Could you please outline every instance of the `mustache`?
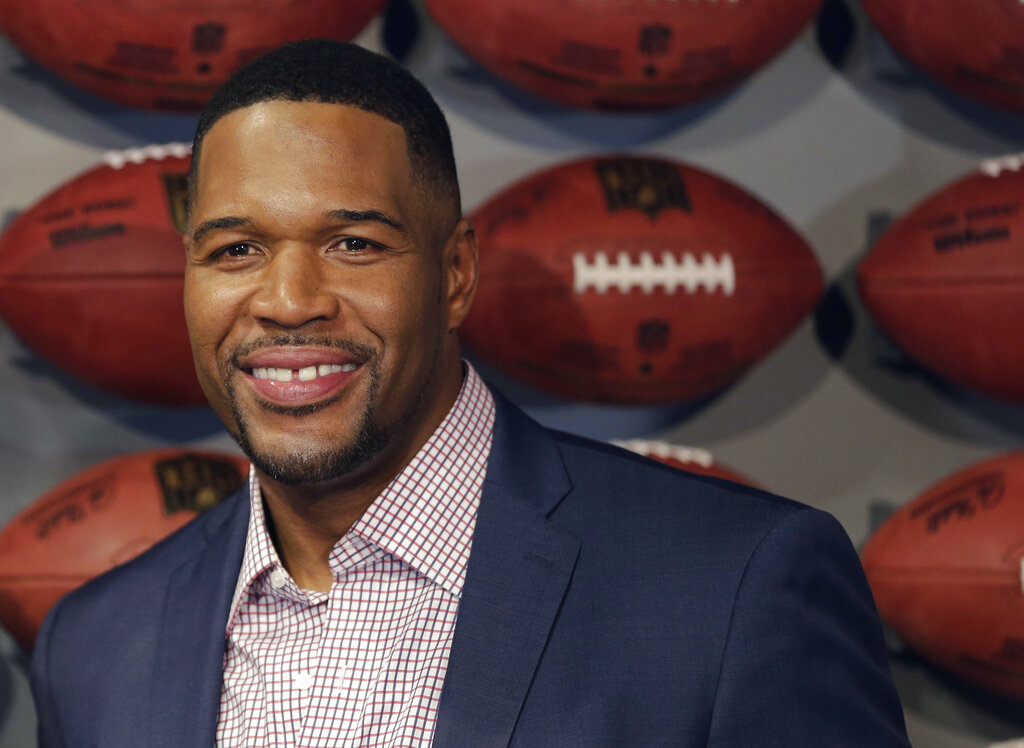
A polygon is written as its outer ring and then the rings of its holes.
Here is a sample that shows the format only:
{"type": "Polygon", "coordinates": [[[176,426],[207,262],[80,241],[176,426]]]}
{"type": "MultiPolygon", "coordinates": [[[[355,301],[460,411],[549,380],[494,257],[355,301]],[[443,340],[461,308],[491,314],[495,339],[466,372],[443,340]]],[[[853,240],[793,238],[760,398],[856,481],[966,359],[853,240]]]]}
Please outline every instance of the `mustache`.
{"type": "Polygon", "coordinates": [[[294,347],[314,347],[333,348],[343,351],[365,363],[378,357],[377,351],[372,347],[349,340],[332,338],[325,335],[308,335],[284,334],[275,336],[269,336],[245,343],[241,345],[233,351],[231,356],[232,364],[238,367],[242,358],[260,350],[269,348],[294,347]]]}

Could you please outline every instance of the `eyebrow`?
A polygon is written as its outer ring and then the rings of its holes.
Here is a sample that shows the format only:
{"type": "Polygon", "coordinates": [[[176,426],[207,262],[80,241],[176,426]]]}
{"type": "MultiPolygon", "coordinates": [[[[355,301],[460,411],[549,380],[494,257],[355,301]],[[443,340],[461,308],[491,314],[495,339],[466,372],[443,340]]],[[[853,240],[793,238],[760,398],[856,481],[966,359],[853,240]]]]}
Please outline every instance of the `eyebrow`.
{"type": "MultiPolygon", "coordinates": [[[[337,209],[326,212],[327,219],[351,223],[370,222],[380,223],[401,232],[406,233],[406,228],[402,223],[382,212],[374,209],[364,210],[337,209]]],[[[210,219],[199,225],[192,234],[192,240],[197,242],[204,236],[213,231],[221,229],[233,229],[243,227],[253,227],[253,223],[249,218],[230,216],[210,219]]]]}
{"type": "Polygon", "coordinates": [[[219,217],[208,220],[199,225],[192,233],[192,241],[196,242],[207,234],[215,230],[222,229],[229,229],[238,228],[244,226],[251,227],[252,223],[250,219],[228,216],[230,217],[219,217]]]}
{"type": "Polygon", "coordinates": [[[359,211],[344,209],[337,209],[328,212],[326,217],[336,220],[355,223],[362,222],[373,222],[380,223],[402,232],[406,231],[405,226],[395,219],[380,211],[373,209],[359,211]]]}

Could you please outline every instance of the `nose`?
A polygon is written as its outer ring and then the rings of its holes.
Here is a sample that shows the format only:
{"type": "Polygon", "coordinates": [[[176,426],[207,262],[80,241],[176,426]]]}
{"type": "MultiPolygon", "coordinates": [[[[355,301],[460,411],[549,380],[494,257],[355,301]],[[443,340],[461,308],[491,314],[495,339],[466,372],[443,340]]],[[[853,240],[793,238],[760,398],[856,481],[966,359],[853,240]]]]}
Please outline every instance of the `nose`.
{"type": "Polygon", "coordinates": [[[332,319],[338,313],[338,298],[329,290],[324,273],[323,261],[316,250],[293,245],[275,252],[261,274],[258,287],[251,299],[251,312],[256,319],[282,328],[295,329],[319,320],[332,319]]]}

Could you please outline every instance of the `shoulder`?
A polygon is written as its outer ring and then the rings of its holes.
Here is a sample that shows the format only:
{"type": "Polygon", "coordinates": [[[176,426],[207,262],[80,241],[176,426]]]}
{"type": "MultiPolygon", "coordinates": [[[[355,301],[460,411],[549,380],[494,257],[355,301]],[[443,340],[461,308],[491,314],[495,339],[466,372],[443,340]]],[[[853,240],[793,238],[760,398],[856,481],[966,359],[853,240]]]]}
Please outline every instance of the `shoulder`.
{"type": "Polygon", "coordinates": [[[114,616],[124,620],[126,625],[139,622],[149,613],[157,614],[163,602],[167,584],[179,568],[193,560],[220,536],[229,536],[237,533],[235,526],[242,524],[243,530],[248,517],[248,497],[244,488],[197,517],[135,558],[95,578],[64,596],[51,610],[44,625],[44,631],[51,629],[80,633],[83,628],[106,626],[114,616]],[[133,610],[133,616],[123,616],[125,610],[133,610]]]}
{"type": "Polygon", "coordinates": [[[241,554],[248,518],[248,500],[244,492],[229,497],[135,559],[95,579],[61,599],[48,614],[36,642],[31,663],[31,679],[40,717],[40,733],[46,744],[61,744],[61,731],[76,738],[91,733],[99,745],[136,745],[141,727],[127,716],[148,707],[154,674],[173,668],[201,668],[208,664],[219,665],[224,621],[241,554]]]}
{"type": "Polygon", "coordinates": [[[624,570],[641,572],[653,563],[658,569],[672,569],[683,575],[694,563],[713,568],[735,582],[762,541],[789,520],[813,528],[810,532],[845,535],[837,522],[826,513],[758,489],[673,468],[611,444],[545,428],[495,392],[498,407],[494,443],[488,466],[488,480],[543,514],[547,521],[581,543],[581,559],[598,559],[603,568],[614,558],[626,565],[624,570]]]}
{"type": "Polygon", "coordinates": [[[838,525],[830,515],[805,505],[753,487],[677,469],[613,445],[559,432],[549,432],[557,444],[573,489],[556,511],[557,516],[566,517],[578,514],[583,518],[609,517],[618,527],[637,527],[655,535],[668,531],[678,542],[681,529],[719,541],[725,538],[742,538],[747,544],[755,542],[787,519],[814,524],[838,525]]]}
{"type": "Polygon", "coordinates": [[[856,577],[862,576],[852,544],[841,525],[830,514],[752,487],[678,470],[611,445],[559,433],[552,433],[572,488],[547,516],[549,522],[578,541],[577,590],[587,590],[587,595],[628,607],[641,601],[652,610],[678,604],[673,600],[686,599],[705,612],[703,627],[716,626],[723,638],[736,602],[762,568],[776,566],[793,571],[810,565],[828,569],[837,566],[856,577]],[[664,593],[670,589],[676,593],[669,600],[664,593]]]}

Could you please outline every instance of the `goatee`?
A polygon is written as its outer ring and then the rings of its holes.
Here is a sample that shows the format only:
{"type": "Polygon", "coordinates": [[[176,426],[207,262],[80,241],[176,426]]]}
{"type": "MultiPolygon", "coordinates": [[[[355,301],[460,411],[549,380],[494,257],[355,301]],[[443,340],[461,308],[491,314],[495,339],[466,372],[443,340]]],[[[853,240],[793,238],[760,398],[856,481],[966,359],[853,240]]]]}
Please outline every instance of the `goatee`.
{"type": "MultiPolygon", "coordinates": [[[[259,348],[284,345],[336,347],[363,359],[364,376],[369,380],[366,402],[355,437],[347,444],[331,449],[295,451],[261,449],[254,442],[251,427],[241,409],[231,378],[225,377],[226,387],[238,433],[233,435],[243,451],[258,469],[276,481],[289,486],[308,485],[328,482],[355,471],[384,449],[392,437],[393,428],[374,425],[381,384],[380,364],[375,351],[364,346],[348,342],[296,336],[283,336],[241,349],[234,354],[236,359],[259,348]]],[[[267,402],[261,403],[261,407],[276,413],[298,417],[314,413],[332,404],[334,399],[311,405],[290,407],[267,402]]]]}

